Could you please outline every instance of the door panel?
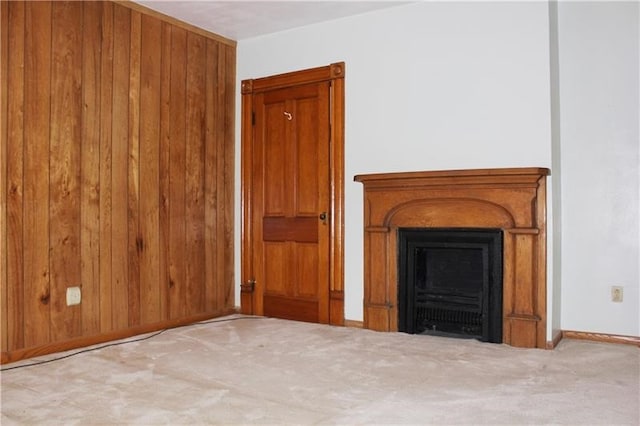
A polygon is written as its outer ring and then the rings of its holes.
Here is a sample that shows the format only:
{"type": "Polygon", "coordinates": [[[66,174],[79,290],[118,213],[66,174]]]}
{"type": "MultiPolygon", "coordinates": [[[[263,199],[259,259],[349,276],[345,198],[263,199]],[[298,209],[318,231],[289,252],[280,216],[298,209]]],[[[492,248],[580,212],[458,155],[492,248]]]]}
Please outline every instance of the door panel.
{"type": "MultiPolygon", "coordinates": [[[[263,126],[256,126],[257,143],[262,144],[263,154],[270,161],[264,161],[262,157],[257,159],[264,170],[264,182],[285,182],[287,173],[287,156],[284,154],[288,151],[286,129],[283,117],[285,108],[284,104],[266,104],[264,108],[264,121],[260,115],[261,108],[256,111],[256,123],[264,124],[264,128],[259,128],[263,126]]],[[[286,200],[286,185],[264,185],[264,214],[270,216],[285,216],[286,200]]]]}
{"type": "Polygon", "coordinates": [[[329,244],[330,228],[327,221],[320,219],[320,214],[330,209],[329,188],[329,98],[330,82],[321,82],[269,91],[255,96],[254,157],[254,192],[253,209],[256,226],[254,257],[256,288],[265,315],[306,321],[329,322],[329,244]]]}

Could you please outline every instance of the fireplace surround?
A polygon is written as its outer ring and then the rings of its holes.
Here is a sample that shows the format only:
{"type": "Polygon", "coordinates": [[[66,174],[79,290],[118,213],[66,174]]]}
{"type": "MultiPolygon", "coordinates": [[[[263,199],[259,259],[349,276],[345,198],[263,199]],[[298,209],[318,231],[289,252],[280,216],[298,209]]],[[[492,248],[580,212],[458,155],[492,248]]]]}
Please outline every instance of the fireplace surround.
{"type": "Polygon", "coordinates": [[[358,175],[353,179],[364,184],[364,328],[382,331],[398,331],[398,228],[490,228],[503,230],[502,342],[517,347],[546,348],[546,180],[549,170],[545,168],[508,168],[441,171],[410,172],[358,175]]]}

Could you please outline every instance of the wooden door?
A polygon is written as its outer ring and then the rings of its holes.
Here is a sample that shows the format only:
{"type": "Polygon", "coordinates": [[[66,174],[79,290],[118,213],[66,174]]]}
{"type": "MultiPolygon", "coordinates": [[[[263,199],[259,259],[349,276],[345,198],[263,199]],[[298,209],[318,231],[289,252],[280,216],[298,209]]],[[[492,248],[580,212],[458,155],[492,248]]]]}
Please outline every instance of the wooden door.
{"type": "Polygon", "coordinates": [[[243,124],[244,139],[250,146],[243,150],[243,163],[249,170],[243,176],[245,224],[250,232],[243,235],[243,263],[249,263],[245,269],[247,277],[242,293],[251,292],[250,309],[243,302],[243,312],[274,317],[321,323],[343,323],[342,288],[336,291],[336,281],[333,269],[335,242],[335,164],[332,125],[332,80],[326,79],[308,81],[296,79],[290,85],[283,81],[273,87],[251,93],[251,114],[243,116],[252,122],[243,124]]]}

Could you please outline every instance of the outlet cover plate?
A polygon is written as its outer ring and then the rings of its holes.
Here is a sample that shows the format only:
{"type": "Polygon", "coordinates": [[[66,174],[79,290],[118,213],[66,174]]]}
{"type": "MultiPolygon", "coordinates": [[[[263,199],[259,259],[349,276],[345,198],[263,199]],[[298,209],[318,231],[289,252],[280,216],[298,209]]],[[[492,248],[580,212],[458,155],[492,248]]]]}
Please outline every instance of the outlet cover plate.
{"type": "Polygon", "coordinates": [[[80,287],[68,287],[66,293],[66,300],[67,306],[77,305],[81,303],[81,291],[80,287]]]}
{"type": "Polygon", "coordinates": [[[623,287],[621,286],[612,286],[611,289],[611,298],[612,302],[620,303],[623,302],[623,287]]]}

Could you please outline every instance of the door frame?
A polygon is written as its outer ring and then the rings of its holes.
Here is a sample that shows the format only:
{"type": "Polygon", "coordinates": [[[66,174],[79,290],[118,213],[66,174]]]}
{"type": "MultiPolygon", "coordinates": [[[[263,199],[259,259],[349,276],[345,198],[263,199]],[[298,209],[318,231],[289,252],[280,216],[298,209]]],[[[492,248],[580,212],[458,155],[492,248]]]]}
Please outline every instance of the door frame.
{"type": "Polygon", "coordinates": [[[330,220],[329,287],[329,325],[344,325],[344,114],[345,92],[344,86],[345,62],[338,62],[326,66],[292,72],[261,78],[243,80],[241,84],[242,103],[241,122],[241,289],[241,313],[246,314],[257,314],[254,310],[256,294],[252,261],[253,247],[253,233],[251,220],[253,193],[253,177],[252,160],[254,139],[253,135],[254,99],[255,94],[276,89],[326,81],[330,82],[330,110],[329,114],[330,128],[329,178],[330,182],[330,207],[329,216],[330,220]]]}

